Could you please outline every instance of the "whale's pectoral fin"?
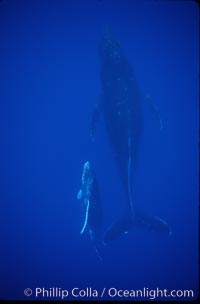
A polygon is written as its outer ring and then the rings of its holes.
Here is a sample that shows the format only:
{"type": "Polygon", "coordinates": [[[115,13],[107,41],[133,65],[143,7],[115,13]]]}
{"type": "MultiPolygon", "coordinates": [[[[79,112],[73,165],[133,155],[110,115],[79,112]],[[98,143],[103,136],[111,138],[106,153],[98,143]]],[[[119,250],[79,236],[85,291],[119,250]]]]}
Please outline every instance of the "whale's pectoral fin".
{"type": "Polygon", "coordinates": [[[90,125],[90,135],[93,141],[94,141],[94,135],[96,128],[96,126],[99,120],[101,112],[101,97],[100,100],[97,104],[95,104],[91,118],[90,125]]]}
{"type": "Polygon", "coordinates": [[[84,234],[82,233],[84,232],[88,222],[88,217],[89,211],[90,203],[89,199],[85,199],[86,210],[85,215],[85,219],[83,227],[81,230],[80,234],[84,234]]]}
{"type": "Polygon", "coordinates": [[[158,121],[159,121],[160,129],[161,130],[163,129],[163,125],[161,117],[157,106],[154,104],[149,96],[146,96],[145,98],[145,102],[148,103],[150,108],[152,112],[155,116],[158,121]]]}

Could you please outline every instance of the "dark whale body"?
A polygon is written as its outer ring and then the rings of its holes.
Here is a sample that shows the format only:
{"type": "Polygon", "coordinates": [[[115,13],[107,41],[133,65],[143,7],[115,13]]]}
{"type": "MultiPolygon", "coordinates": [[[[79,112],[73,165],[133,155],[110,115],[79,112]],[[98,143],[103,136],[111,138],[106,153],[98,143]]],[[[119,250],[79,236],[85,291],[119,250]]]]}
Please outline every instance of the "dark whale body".
{"type": "Polygon", "coordinates": [[[134,173],[137,160],[138,149],[143,131],[143,102],[141,98],[133,70],[126,58],[122,48],[116,39],[114,39],[109,32],[106,32],[101,41],[99,50],[100,52],[101,80],[102,94],[100,100],[100,104],[96,109],[93,116],[91,134],[93,135],[99,111],[103,114],[107,132],[121,180],[127,197],[126,202],[123,203],[125,207],[124,214],[115,222],[109,227],[105,234],[104,241],[106,243],[117,238],[126,233],[133,227],[138,227],[170,233],[169,227],[166,222],[157,217],[145,215],[136,210],[133,198],[134,173]]]}

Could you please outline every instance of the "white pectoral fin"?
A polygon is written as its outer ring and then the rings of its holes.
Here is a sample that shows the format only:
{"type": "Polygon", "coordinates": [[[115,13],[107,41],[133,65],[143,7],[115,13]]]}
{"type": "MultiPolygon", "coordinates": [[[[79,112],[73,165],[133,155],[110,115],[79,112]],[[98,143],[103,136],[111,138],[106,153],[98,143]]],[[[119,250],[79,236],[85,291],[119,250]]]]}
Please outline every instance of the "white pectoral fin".
{"type": "Polygon", "coordinates": [[[88,215],[89,211],[90,203],[88,199],[85,199],[86,208],[85,219],[83,227],[80,233],[80,234],[84,234],[82,233],[84,232],[87,225],[88,219],[88,215]]]}

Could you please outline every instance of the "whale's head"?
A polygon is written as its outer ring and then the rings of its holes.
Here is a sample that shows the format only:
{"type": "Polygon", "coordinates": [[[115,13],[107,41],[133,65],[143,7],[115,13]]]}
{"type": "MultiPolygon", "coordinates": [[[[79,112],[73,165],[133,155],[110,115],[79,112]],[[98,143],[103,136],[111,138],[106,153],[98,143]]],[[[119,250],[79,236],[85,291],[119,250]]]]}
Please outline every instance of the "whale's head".
{"type": "Polygon", "coordinates": [[[102,64],[111,65],[116,65],[120,63],[124,58],[123,50],[122,49],[119,42],[113,37],[110,30],[106,29],[101,39],[99,46],[100,59],[102,64]]]}

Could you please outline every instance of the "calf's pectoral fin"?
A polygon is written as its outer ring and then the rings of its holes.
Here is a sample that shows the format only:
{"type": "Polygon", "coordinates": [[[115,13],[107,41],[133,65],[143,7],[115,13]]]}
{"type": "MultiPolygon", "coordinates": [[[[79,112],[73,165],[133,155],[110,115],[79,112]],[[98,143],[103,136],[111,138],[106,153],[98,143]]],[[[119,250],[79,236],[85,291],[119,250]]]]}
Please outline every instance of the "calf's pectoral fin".
{"type": "Polygon", "coordinates": [[[85,199],[86,201],[85,200],[86,206],[85,219],[83,227],[81,230],[80,234],[84,234],[82,233],[84,232],[88,222],[88,216],[89,212],[90,202],[88,199],[85,199]]]}

